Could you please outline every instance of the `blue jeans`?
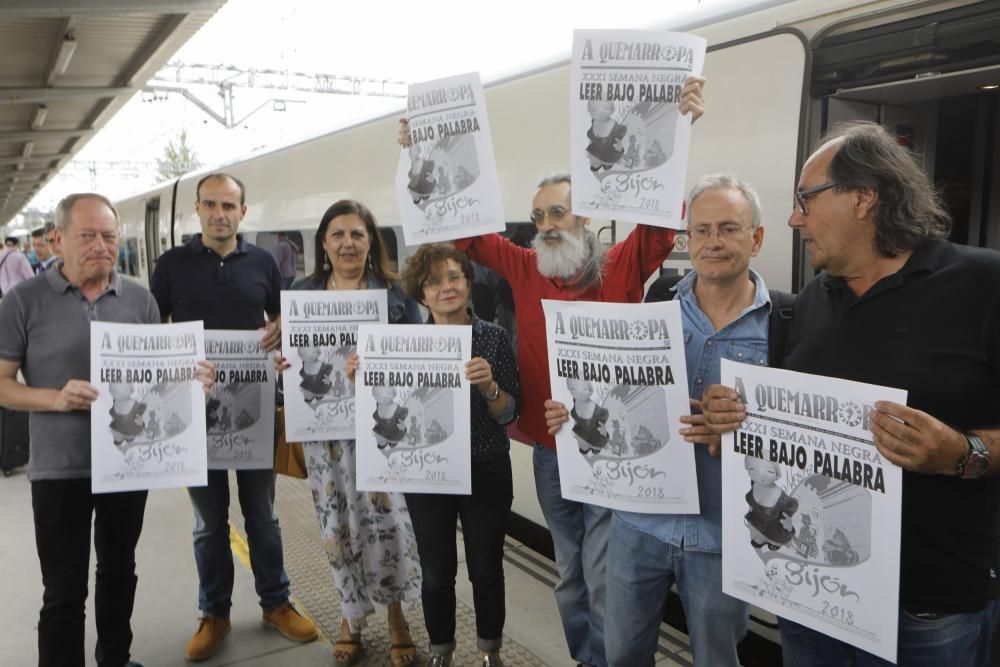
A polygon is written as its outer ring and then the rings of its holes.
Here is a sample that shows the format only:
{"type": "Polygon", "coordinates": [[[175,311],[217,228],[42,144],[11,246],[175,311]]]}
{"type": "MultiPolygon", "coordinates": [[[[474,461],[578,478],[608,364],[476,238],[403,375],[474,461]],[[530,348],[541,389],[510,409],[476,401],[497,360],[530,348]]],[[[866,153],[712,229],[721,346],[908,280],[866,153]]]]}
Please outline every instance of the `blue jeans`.
{"type": "Polygon", "coordinates": [[[560,580],[555,589],[555,595],[569,650],[573,659],[582,664],[597,667],[606,667],[603,627],[606,587],[607,550],[611,511],[594,505],[562,499],[556,451],[536,444],[533,457],[534,476],[538,500],[552,537],[560,580]]]}
{"type": "MultiPolygon", "coordinates": [[[[195,560],[199,576],[199,608],[207,615],[226,618],[229,614],[234,578],[234,565],[230,545],[228,514],[230,498],[227,470],[208,470],[208,486],[188,488],[195,514],[196,524],[193,532],[195,560]]],[[[235,471],[238,488],[238,494],[246,531],[251,565],[261,606],[265,611],[274,609],[289,599],[289,581],[284,569],[281,534],[277,516],[274,512],[275,476],[271,469],[235,471]]]]}
{"type": "Polygon", "coordinates": [[[666,599],[672,585],[676,582],[687,619],[691,649],[696,667],[739,666],[736,647],[746,633],[748,622],[748,605],[722,593],[722,554],[683,550],[627,525],[616,516],[611,521],[608,552],[607,601],[605,631],[608,664],[614,667],[645,667],[653,665],[656,658],[658,633],[666,599]]]}
{"type": "MultiPolygon", "coordinates": [[[[900,609],[897,663],[900,667],[986,667],[989,663],[990,644],[994,618],[998,602],[992,601],[981,611],[958,614],[943,614],[935,619],[918,618],[900,609]]],[[[785,619],[779,619],[784,667],[799,667],[803,665],[822,667],[880,667],[891,663],[850,645],[785,619]]]]}

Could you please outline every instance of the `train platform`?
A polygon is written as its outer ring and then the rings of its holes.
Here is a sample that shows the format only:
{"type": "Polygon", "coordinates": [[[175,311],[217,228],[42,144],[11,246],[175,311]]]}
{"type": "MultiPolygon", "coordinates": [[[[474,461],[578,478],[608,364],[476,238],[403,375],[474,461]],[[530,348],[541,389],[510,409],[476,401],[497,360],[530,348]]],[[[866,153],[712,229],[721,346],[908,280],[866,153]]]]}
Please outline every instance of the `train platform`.
{"type": "MultiPolygon", "coordinates": [[[[248,667],[325,666],[333,665],[330,637],[335,639],[340,619],[338,598],[320,538],[308,486],[304,481],[278,477],[277,502],[293,599],[301,611],[316,620],[322,638],[306,645],[290,642],[261,622],[236,496],[231,510],[232,548],[236,562],[231,631],[218,655],[200,664],[210,667],[237,665],[248,667]]],[[[182,650],[197,625],[197,580],[191,544],[192,512],[185,490],[151,491],[137,554],[139,583],[133,618],[133,659],[148,667],[187,665],[182,650]]],[[[6,533],[0,543],[5,605],[0,612],[0,664],[22,667],[37,664],[37,614],[41,604],[42,584],[35,551],[29,484],[23,470],[0,480],[0,515],[6,533]]],[[[509,537],[505,547],[507,610],[503,655],[506,665],[569,667],[574,664],[567,654],[553,594],[557,578],[554,563],[509,537]]],[[[457,647],[454,665],[469,666],[478,665],[471,588],[463,566],[458,573],[457,647]]],[[[372,618],[362,634],[364,649],[359,665],[390,665],[388,633],[383,614],[372,618]]],[[[691,658],[684,635],[663,624],[657,665],[691,666],[691,658]]],[[[427,638],[419,605],[406,613],[422,664],[427,664],[427,638]]],[[[87,666],[95,665],[93,650],[96,638],[92,598],[88,600],[87,666]]],[[[459,558],[464,560],[460,543],[459,558]]]]}

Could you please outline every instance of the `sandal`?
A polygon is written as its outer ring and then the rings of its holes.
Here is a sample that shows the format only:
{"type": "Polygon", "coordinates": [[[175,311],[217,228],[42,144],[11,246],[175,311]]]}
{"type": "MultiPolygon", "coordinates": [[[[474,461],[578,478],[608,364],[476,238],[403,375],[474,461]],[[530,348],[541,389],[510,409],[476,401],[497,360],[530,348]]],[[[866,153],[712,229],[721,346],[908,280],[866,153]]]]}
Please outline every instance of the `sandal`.
{"type": "MultiPolygon", "coordinates": [[[[349,628],[347,630],[348,638],[341,637],[336,640],[333,647],[333,652],[335,664],[339,667],[348,667],[355,664],[358,660],[362,652],[361,633],[350,633],[349,628]]],[[[342,624],[341,633],[343,633],[346,624],[342,624]]]]}
{"type": "Polygon", "coordinates": [[[348,667],[355,664],[359,659],[361,651],[360,635],[358,639],[339,639],[334,643],[333,650],[335,664],[339,667],[348,667]]]}
{"type": "Polygon", "coordinates": [[[415,665],[417,661],[417,653],[416,646],[409,635],[409,625],[404,623],[403,627],[395,630],[391,627],[389,628],[390,634],[390,655],[392,664],[396,667],[407,667],[411,665],[415,665]],[[398,643],[392,641],[392,634],[403,634],[407,637],[407,641],[398,642],[398,643]]]}
{"type": "Polygon", "coordinates": [[[408,643],[394,643],[390,645],[390,654],[392,663],[396,667],[404,667],[415,664],[417,659],[416,645],[410,642],[408,643]]]}

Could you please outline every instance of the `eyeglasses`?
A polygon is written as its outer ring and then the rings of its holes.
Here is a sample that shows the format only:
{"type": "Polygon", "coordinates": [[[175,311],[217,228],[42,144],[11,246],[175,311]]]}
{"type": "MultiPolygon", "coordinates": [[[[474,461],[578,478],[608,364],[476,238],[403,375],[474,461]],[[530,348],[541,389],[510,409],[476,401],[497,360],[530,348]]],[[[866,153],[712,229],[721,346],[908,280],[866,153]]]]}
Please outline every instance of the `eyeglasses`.
{"type": "Polygon", "coordinates": [[[717,235],[720,239],[725,240],[733,239],[752,226],[743,226],[733,223],[725,223],[714,227],[707,225],[701,225],[688,229],[688,234],[691,239],[699,241],[708,241],[713,235],[717,235]]]}
{"type": "Polygon", "coordinates": [[[831,181],[806,190],[796,191],[794,194],[794,205],[803,216],[808,214],[806,203],[807,199],[823,191],[839,186],[839,182],[831,181]]]}
{"type": "Polygon", "coordinates": [[[449,272],[444,276],[432,276],[426,279],[423,283],[423,287],[427,289],[439,289],[445,281],[446,281],[449,286],[455,286],[465,279],[465,274],[458,272],[449,272]]]}
{"type": "Polygon", "coordinates": [[[533,209],[529,214],[529,218],[534,225],[538,225],[547,217],[551,218],[554,223],[557,223],[570,213],[569,209],[560,205],[553,205],[547,212],[538,208],[533,209]]]}

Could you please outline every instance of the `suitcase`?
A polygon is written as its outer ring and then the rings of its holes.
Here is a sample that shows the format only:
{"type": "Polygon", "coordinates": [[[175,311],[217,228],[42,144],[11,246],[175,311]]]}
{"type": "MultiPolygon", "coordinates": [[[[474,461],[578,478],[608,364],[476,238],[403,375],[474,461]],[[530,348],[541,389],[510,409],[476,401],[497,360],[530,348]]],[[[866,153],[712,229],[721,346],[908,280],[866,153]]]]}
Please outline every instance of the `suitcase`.
{"type": "Polygon", "coordinates": [[[0,408],[0,469],[5,477],[10,476],[14,469],[26,465],[29,458],[29,441],[28,412],[12,411],[5,408],[0,408]]]}

